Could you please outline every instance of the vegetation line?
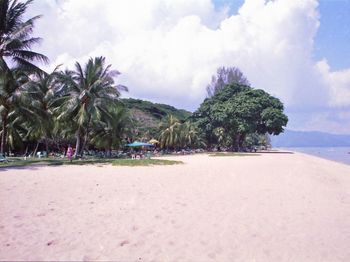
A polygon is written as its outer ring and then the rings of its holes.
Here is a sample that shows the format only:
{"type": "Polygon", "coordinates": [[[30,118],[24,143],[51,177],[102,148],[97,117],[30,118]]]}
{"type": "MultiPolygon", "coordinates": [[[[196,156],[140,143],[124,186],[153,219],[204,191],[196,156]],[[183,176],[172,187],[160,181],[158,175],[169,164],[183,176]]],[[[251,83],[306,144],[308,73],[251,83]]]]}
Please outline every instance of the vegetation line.
{"type": "Polygon", "coordinates": [[[110,164],[114,166],[142,166],[165,165],[170,165],[183,164],[183,162],[179,161],[159,159],[140,159],[142,160],[134,159],[136,160],[128,159],[97,159],[79,160],[70,162],[70,161],[63,159],[54,159],[48,158],[40,159],[24,160],[17,158],[11,158],[8,162],[4,163],[0,163],[0,168],[18,167],[35,166],[47,166],[70,165],[85,165],[89,164],[91,165],[110,164]]]}

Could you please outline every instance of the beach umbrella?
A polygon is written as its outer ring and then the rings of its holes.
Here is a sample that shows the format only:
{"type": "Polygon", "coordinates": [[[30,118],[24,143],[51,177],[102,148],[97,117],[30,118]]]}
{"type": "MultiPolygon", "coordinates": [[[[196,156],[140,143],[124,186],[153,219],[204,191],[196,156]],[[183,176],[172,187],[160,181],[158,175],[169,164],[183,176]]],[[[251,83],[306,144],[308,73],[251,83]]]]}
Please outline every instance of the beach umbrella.
{"type": "Polygon", "coordinates": [[[153,144],[159,144],[160,142],[159,141],[155,139],[151,139],[148,143],[155,145],[153,144]]]}
{"type": "Polygon", "coordinates": [[[154,145],[149,143],[139,142],[135,141],[135,142],[128,144],[125,146],[132,147],[140,147],[144,146],[145,147],[150,147],[154,145]]]}

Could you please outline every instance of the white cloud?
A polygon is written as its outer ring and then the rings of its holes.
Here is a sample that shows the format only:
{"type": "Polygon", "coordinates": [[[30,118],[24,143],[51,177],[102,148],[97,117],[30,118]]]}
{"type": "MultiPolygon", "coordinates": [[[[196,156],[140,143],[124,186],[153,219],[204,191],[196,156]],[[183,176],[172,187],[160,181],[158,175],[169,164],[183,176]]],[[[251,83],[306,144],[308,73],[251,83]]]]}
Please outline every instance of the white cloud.
{"type": "MultiPolygon", "coordinates": [[[[226,9],[216,10],[214,4],[209,0],[127,0],[91,0],[87,1],[71,0],[52,1],[47,0],[36,3],[31,10],[31,14],[43,13],[44,17],[38,24],[37,33],[46,40],[40,50],[49,56],[54,66],[60,63],[70,66],[77,60],[84,63],[90,56],[106,56],[110,64],[123,73],[120,80],[129,87],[131,96],[150,99],[194,110],[205,97],[205,88],[218,66],[238,66],[246,75],[254,87],[263,89],[282,99],[289,108],[307,108],[350,106],[350,69],[333,73],[325,61],[313,61],[314,39],[319,25],[318,0],[277,0],[273,1],[257,0],[246,0],[237,15],[229,16],[226,9]]],[[[314,120],[322,123],[321,118],[315,116],[314,120]]]]}
{"type": "Polygon", "coordinates": [[[322,75],[323,79],[329,88],[331,93],[330,100],[330,105],[334,107],[341,106],[350,106],[350,69],[343,70],[337,71],[332,72],[326,60],[322,60],[317,63],[317,66],[322,75]]]}

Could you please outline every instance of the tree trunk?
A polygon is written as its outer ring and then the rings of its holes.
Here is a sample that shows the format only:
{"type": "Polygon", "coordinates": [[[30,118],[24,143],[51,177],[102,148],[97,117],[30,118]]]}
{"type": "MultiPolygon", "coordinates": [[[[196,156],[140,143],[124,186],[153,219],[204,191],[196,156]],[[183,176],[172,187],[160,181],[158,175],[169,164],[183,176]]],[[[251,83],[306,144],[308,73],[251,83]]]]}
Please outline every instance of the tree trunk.
{"type": "Polygon", "coordinates": [[[4,156],[5,156],[6,146],[7,129],[7,113],[5,113],[2,117],[2,131],[1,144],[0,153],[4,156]]]}
{"type": "Polygon", "coordinates": [[[89,131],[90,127],[89,129],[91,122],[90,124],[91,120],[91,116],[89,116],[88,124],[86,130],[86,132],[84,138],[83,145],[81,149],[80,155],[81,155],[82,158],[84,153],[84,152],[87,142],[89,138],[89,131]]]}
{"type": "Polygon", "coordinates": [[[33,153],[33,157],[35,157],[37,153],[37,152],[40,142],[38,141],[35,148],[33,153]]]}
{"type": "Polygon", "coordinates": [[[75,149],[74,158],[77,158],[79,154],[81,143],[81,128],[79,127],[76,133],[76,145],[75,149]]]}
{"type": "Polygon", "coordinates": [[[28,153],[28,151],[29,145],[27,144],[24,155],[26,157],[28,153]]]}
{"type": "Polygon", "coordinates": [[[82,145],[80,154],[82,158],[84,153],[84,152],[88,139],[88,133],[86,133],[84,137],[83,145],[82,145]]]}
{"type": "Polygon", "coordinates": [[[48,157],[50,152],[49,151],[49,142],[47,137],[45,137],[45,144],[47,157],[48,157]]]}

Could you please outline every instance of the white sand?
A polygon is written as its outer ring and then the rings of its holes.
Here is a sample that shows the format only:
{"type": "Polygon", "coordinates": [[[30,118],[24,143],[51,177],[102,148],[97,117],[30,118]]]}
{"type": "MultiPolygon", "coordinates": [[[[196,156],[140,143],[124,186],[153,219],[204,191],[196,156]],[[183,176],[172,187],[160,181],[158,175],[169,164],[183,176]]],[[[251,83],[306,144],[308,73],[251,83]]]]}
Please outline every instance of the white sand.
{"type": "Polygon", "coordinates": [[[293,261],[350,261],[350,166],[300,154],[264,154],[260,156],[242,157],[210,157],[202,155],[175,157],[184,161],[185,165],[169,166],[139,167],[88,166],[33,167],[0,171],[0,260],[53,260],[164,261],[266,261],[270,262],[293,261]]]}

